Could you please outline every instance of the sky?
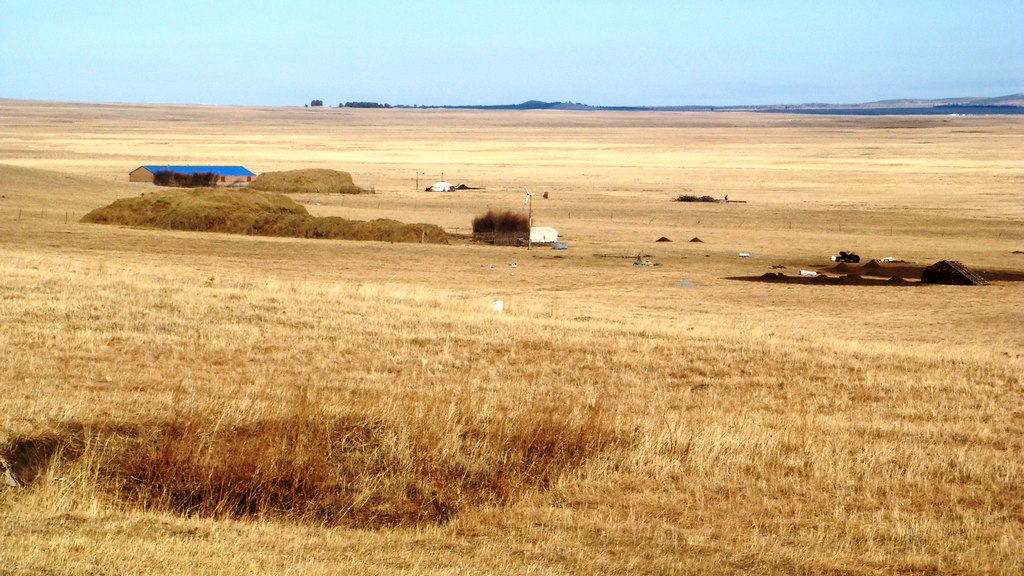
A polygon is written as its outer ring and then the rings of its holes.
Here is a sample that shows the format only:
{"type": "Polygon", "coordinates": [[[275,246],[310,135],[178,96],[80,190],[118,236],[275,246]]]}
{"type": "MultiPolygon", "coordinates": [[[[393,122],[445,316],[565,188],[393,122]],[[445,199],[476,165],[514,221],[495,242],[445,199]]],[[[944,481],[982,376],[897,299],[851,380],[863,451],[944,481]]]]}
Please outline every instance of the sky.
{"type": "Polygon", "coordinates": [[[1024,92],[1024,0],[934,1],[897,0],[655,1],[508,0],[503,2],[449,0],[421,1],[238,0],[118,1],[0,0],[0,98],[103,102],[191,103],[241,105],[301,105],[318,98],[331,107],[350,100],[410,105],[510,104],[529,100],[566,101],[605,106],[732,105],[863,102],[899,98],[991,97],[1024,92]]]}

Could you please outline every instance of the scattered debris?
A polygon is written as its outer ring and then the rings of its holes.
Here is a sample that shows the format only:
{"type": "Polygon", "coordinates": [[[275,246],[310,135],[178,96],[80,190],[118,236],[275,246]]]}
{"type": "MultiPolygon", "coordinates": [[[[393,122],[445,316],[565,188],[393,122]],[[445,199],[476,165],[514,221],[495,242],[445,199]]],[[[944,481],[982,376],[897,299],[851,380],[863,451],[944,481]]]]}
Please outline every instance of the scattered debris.
{"type": "Polygon", "coordinates": [[[801,269],[799,272],[799,275],[805,277],[816,277],[819,275],[818,272],[814,271],[801,269]]]}
{"type": "Polygon", "coordinates": [[[741,252],[737,255],[740,257],[745,257],[743,258],[749,257],[752,255],[748,252],[741,252]]]}
{"type": "Polygon", "coordinates": [[[691,243],[701,243],[705,242],[698,237],[695,237],[691,239],[688,241],[691,243]]]}
{"type": "MultiPolygon", "coordinates": [[[[881,263],[877,260],[869,260],[864,264],[855,265],[846,263],[838,263],[829,267],[813,265],[817,270],[817,275],[808,275],[814,268],[800,269],[799,274],[787,275],[781,272],[768,272],[760,276],[732,277],[728,279],[766,282],[820,285],[869,286],[919,286],[928,283],[954,285],[982,285],[992,282],[1024,282],[1024,271],[1000,269],[969,269],[961,263],[953,261],[941,261],[927,267],[914,263],[904,262],[894,259],[893,263],[881,263]]],[[[781,265],[773,265],[773,269],[786,268],[781,265]]]]}
{"type": "Polygon", "coordinates": [[[480,190],[485,189],[480,187],[472,187],[464,184],[452,185],[447,182],[441,181],[425,188],[424,191],[441,192],[449,192],[459,190],[480,190]]]}
{"type": "Polygon", "coordinates": [[[913,282],[895,276],[888,279],[874,278],[867,278],[853,274],[841,276],[830,276],[823,274],[808,277],[804,276],[789,276],[782,273],[768,272],[760,276],[742,277],[731,277],[727,279],[736,280],[755,281],[773,283],[812,285],[839,286],[920,286],[919,282],[913,282]]]}
{"type": "Polygon", "coordinates": [[[552,243],[552,248],[556,250],[567,250],[569,246],[568,242],[562,241],[557,241],[552,243]]]}
{"type": "Polygon", "coordinates": [[[831,259],[833,262],[852,263],[860,263],[860,256],[857,254],[852,252],[840,251],[837,256],[832,256],[831,259]]]}
{"type": "Polygon", "coordinates": [[[663,236],[658,239],[655,242],[661,243],[666,242],[672,242],[672,240],[664,236],[663,236]]]}
{"type": "Polygon", "coordinates": [[[708,195],[697,196],[695,195],[681,195],[677,197],[676,201],[681,202],[692,202],[715,203],[746,203],[746,201],[730,200],[727,194],[723,199],[718,199],[708,195]]]}
{"type": "Polygon", "coordinates": [[[971,270],[961,263],[957,261],[944,260],[927,267],[924,270],[921,277],[921,282],[927,284],[960,285],[987,285],[988,283],[983,277],[971,270]]]}
{"type": "Polygon", "coordinates": [[[633,263],[634,266],[655,266],[658,265],[648,260],[643,260],[643,253],[639,253],[633,263]]]}

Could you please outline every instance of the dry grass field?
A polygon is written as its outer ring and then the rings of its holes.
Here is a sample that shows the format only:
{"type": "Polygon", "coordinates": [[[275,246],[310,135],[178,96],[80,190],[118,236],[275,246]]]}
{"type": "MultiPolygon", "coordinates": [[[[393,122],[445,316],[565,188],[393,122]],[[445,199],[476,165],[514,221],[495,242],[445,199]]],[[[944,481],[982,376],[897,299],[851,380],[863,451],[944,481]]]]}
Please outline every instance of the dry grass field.
{"type": "Polygon", "coordinates": [[[1024,282],[994,282],[987,286],[819,286],[736,281],[728,277],[819,268],[840,250],[927,263],[950,258],[981,269],[1024,269],[1024,117],[844,117],[755,114],[309,109],[53,103],[0,100],[0,450],[30,483],[21,489],[0,485],[0,573],[321,574],[677,574],[1021,574],[1024,560],[1024,282]],[[525,211],[523,186],[534,192],[534,224],[557,227],[570,249],[492,247],[461,240],[445,245],[274,238],[79,223],[84,213],[155,188],[126,182],[129,170],[150,164],[243,164],[255,172],[323,168],[346,171],[372,195],[293,195],[312,215],[434,223],[460,235],[487,209],[525,211]],[[421,191],[441,178],[484,188],[443,194],[421,191]],[[746,204],[673,203],[680,194],[727,196],[746,204]],[[632,266],[638,253],[658,266],[632,266]]]}

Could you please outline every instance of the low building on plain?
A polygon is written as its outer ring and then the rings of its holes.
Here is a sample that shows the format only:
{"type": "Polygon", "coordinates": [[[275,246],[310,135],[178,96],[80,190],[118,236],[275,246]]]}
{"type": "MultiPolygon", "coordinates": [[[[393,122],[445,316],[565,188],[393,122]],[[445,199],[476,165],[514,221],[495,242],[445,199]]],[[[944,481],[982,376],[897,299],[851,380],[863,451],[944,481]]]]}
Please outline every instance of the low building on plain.
{"type": "Polygon", "coordinates": [[[212,172],[217,175],[217,184],[222,185],[244,185],[250,183],[256,174],[242,166],[204,166],[182,165],[143,165],[130,172],[129,177],[129,182],[142,182],[153,183],[156,172],[168,171],[191,175],[191,174],[212,172]]]}
{"type": "Polygon", "coordinates": [[[530,227],[530,242],[533,244],[548,244],[558,242],[558,233],[555,228],[547,227],[530,227]]]}

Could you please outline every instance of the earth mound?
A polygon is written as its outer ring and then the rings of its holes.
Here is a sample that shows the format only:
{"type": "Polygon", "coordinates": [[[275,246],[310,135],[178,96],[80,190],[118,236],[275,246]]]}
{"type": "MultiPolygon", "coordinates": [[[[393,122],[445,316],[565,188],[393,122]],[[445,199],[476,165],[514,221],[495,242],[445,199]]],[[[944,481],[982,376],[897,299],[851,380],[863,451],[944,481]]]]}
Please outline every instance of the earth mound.
{"type": "Polygon", "coordinates": [[[429,224],[408,224],[392,220],[353,221],[337,217],[314,218],[302,207],[284,195],[237,189],[205,188],[151,193],[138,197],[117,200],[111,205],[93,210],[82,218],[81,222],[183,230],[272,236],[397,242],[448,243],[448,235],[441,227],[429,224]]]}
{"type": "Polygon", "coordinates": [[[788,284],[820,285],[841,286],[915,286],[920,284],[897,276],[893,276],[886,279],[878,278],[869,278],[853,274],[848,274],[841,276],[829,276],[821,274],[817,276],[791,276],[780,273],[769,273],[760,276],[730,277],[729,279],[738,280],[788,284]]]}
{"type": "Polygon", "coordinates": [[[295,194],[316,193],[359,194],[370,192],[366,189],[356,186],[350,173],[328,169],[302,169],[298,170],[271,172],[265,172],[256,177],[249,185],[249,189],[261,191],[295,194]]]}

